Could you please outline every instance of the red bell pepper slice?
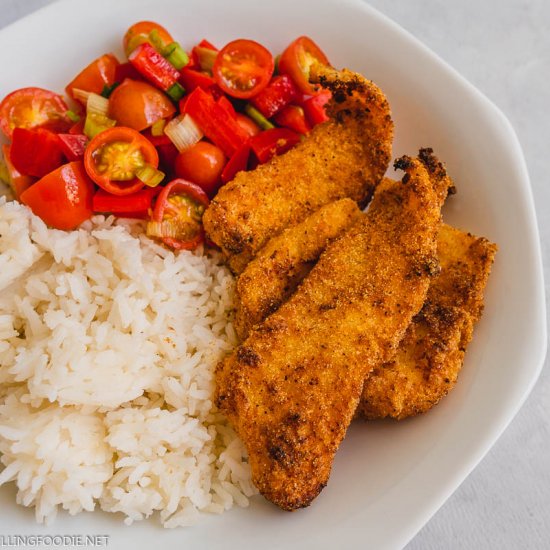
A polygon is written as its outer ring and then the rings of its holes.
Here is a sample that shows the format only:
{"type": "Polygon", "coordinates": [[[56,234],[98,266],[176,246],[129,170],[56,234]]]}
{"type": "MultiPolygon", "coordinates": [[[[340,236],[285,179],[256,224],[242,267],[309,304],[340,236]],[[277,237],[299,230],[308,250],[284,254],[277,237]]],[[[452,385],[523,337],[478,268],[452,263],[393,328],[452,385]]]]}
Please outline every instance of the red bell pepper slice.
{"type": "Polygon", "coordinates": [[[152,205],[153,198],[161,192],[161,187],[143,189],[130,195],[121,196],[113,195],[99,188],[93,196],[92,205],[93,212],[106,213],[112,213],[124,217],[129,217],[141,219],[147,218],[152,205]]]}
{"type": "Polygon", "coordinates": [[[92,198],[94,191],[93,183],[87,175],[81,160],[63,165],[42,178],[22,193],[20,199],[22,203],[30,207],[34,214],[40,217],[46,224],[57,229],[72,230],[93,215],[92,206],[92,198]]]}
{"type": "Polygon", "coordinates": [[[232,157],[239,147],[247,140],[248,136],[240,126],[230,112],[224,106],[217,103],[214,97],[200,88],[196,88],[189,96],[185,103],[183,113],[188,113],[204,134],[208,138],[221,149],[228,158],[232,157]]]}
{"type": "Polygon", "coordinates": [[[169,62],[148,43],[144,42],[137,47],[129,56],[129,61],[140,74],[163,91],[167,91],[177,82],[180,77],[180,73],[175,69],[173,65],[169,62]]]}
{"type": "Polygon", "coordinates": [[[208,73],[184,67],[180,72],[180,82],[187,91],[190,92],[199,87],[206,90],[216,85],[215,84],[214,79],[208,73]]]}
{"type": "Polygon", "coordinates": [[[56,134],[48,130],[40,128],[35,129],[15,128],[13,132],[13,139],[11,147],[11,159],[14,166],[19,172],[25,175],[41,178],[63,164],[64,160],[59,140],[56,134]]]}
{"type": "Polygon", "coordinates": [[[287,75],[280,75],[273,78],[269,84],[255,96],[250,101],[253,106],[261,112],[266,118],[270,118],[287,105],[293,101],[298,95],[298,91],[291,78],[287,75]]]}
{"type": "Polygon", "coordinates": [[[85,117],[81,115],[81,119],[72,126],[69,128],[68,133],[74,135],[82,135],[84,130],[85,121],[85,117]]]}
{"type": "Polygon", "coordinates": [[[303,108],[297,105],[287,105],[274,116],[273,119],[276,124],[290,129],[302,134],[308,134],[311,129],[310,123],[306,120],[303,108]]]}
{"type": "Polygon", "coordinates": [[[326,121],[330,119],[329,118],[325,110],[326,104],[331,100],[332,96],[331,92],[328,90],[322,90],[316,95],[311,97],[303,102],[302,105],[308,122],[313,126],[326,121]]]}
{"type": "Polygon", "coordinates": [[[4,144],[2,148],[4,159],[8,173],[9,180],[9,184],[17,198],[37,180],[30,176],[22,175],[13,165],[11,161],[10,145],[4,144]]]}
{"type": "Polygon", "coordinates": [[[289,150],[301,140],[300,134],[286,128],[274,128],[262,132],[251,138],[249,142],[252,150],[261,164],[265,163],[275,155],[279,155],[289,150]]]}
{"type": "Polygon", "coordinates": [[[82,160],[84,156],[85,149],[88,143],[88,138],[82,134],[58,134],[60,147],[67,160],[71,161],[82,160]]]}
{"type": "Polygon", "coordinates": [[[144,80],[142,75],[137,70],[130,62],[126,62],[118,65],[115,70],[115,82],[121,83],[127,78],[140,81],[144,80]]]}
{"type": "Polygon", "coordinates": [[[247,170],[249,157],[250,156],[251,148],[250,144],[247,142],[241,146],[229,160],[223,170],[221,176],[221,178],[224,184],[232,180],[238,172],[247,170]]]}
{"type": "Polygon", "coordinates": [[[217,99],[217,103],[224,108],[234,117],[235,119],[237,114],[233,105],[229,99],[224,95],[222,95],[218,98],[217,99]]]}

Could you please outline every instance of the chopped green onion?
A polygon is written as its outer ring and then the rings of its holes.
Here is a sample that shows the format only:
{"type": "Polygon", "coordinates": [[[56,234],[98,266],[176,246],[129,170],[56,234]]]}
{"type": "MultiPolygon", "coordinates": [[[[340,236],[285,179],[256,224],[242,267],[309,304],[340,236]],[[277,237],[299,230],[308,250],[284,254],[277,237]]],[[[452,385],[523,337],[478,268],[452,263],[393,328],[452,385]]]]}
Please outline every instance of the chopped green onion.
{"type": "Polygon", "coordinates": [[[103,115],[95,113],[88,113],[85,120],[84,129],[84,134],[90,139],[91,139],[101,132],[116,125],[116,121],[109,118],[103,115]]]}
{"type": "Polygon", "coordinates": [[[88,98],[90,94],[90,92],[81,89],[75,88],[73,88],[72,90],[75,99],[85,104],[87,103],[88,98]]]}
{"type": "Polygon", "coordinates": [[[67,117],[73,122],[76,123],[80,121],[81,117],[80,115],[71,110],[68,110],[66,113],[67,117]]]}
{"type": "Polygon", "coordinates": [[[172,100],[176,102],[178,101],[183,97],[185,93],[185,89],[177,82],[175,82],[166,92],[172,100]]]}
{"type": "Polygon", "coordinates": [[[88,97],[86,108],[88,114],[95,114],[103,116],[108,117],[109,111],[109,100],[102,96],[94,93],[90,93],[88,97]]]}
{"type": "Polygon", "coordinates": [[[247,104],[244,109],[246,114],[259,125],[261,129],[266,130],[271,129],[275,127],[263,114],[250,104],[247,104]]]}
{"type": "Polygon", "coordinates": [[[173,42],[164,49],[163,55],[178,71],[188,64],[189,60],[187,53],[183,49],[178,42],[173,42]]]}
{"type": "Polygon", "coordinates": [[[168,220],[160,222],[154,221],[148,221],[146,229],[146,235],[149,237],[165,238],[166,237],[174,238],[178,238],[180,233],[180,229],[178,225],[168,220]]]}
{"type": "Polygon", "coordinates": [[[198,56],[198,60],[201,70],[206,71],[211,73],[213,68],[214,63],[216,59],[218,52],[215,50],[199,46],[196,46],[195,50],[198,56]]]}
{"type": "Polygon", "coordinates": [[[119,82],[116,82],[111,85],[104,85],[103,89],[100,95],[105,98],[109,98],[112,93],[120,84],[119,82]]]}
{"type": "Polygon", "coordinates": [[[165,46],[164,42],[163,42],[157,29],[153,29],[149,34],[149,39],[154,48],[160,53],[162,53],[165,46]]]}
{"type": "Polygon", "coordinates": [[[140,180],[146,185],[150,187],[155,187],[161,183],[165,176],[165,175],[162,171],[158,170],[149,164],[145,164],[144,166],[136,170],[135,173],[136,177],[140,180]]]}
{"type": "Polygon", "coordinates": [[[191,117],[187,114],[172,119],[165,127],[164,132],[175,145],[179,152],[185,151],[197,143],[203,136],[202,132],[191,117]]]}
{"type": "Polygon", "coordinates": [[[166,120],[164,119],[158,119],[151,127],[151,135],[157,137],[164,135],[164,129],[166,125],[166,120]]]}

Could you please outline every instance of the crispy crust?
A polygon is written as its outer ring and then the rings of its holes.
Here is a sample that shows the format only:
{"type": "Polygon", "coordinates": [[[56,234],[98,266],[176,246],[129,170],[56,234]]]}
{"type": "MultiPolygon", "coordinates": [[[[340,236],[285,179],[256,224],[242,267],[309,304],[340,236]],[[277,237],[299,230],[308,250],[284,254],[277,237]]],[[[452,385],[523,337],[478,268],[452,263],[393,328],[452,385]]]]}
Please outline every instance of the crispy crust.
{"type": "Polygon", "coordinates": [[[310,271],[328,244],[340,236],[355,223],[359,220],[362,214],[355,202],[350,199],[342,199],[322,207],[300,223],[285,230],[266,244],[249,264],[237,280],[236,291],[237,310],[234,323],[239,338],[245,339],[252,326],[262,321],[292,295],[300,283],[310,271]]]}
{"type": "Polygon", "coordinates": [[[366,419],[390,417],[399,419],[425,412],[433,406],[453,388],[463,363],[466,347],[471,339],[474,325],[481,315],[483,308],[483,294],[496,251],[496,246],[484,238],[479,238],[444,225],[438,239],[438,254],[442,270],[431,284],[425,304],[410,326],[393,360],[375,368],[365,383],[359,411],[366,419]]]}
{"type": "Polygon", "coordinates": [[[431,277],[437,272],[436,241],[440,226],[440,209],[448,190],[448,178],[431,170],[422,160],[406,157],[403,165],[406,172],[402,182],[385,181],[379,187],[365,217],[325,250],[319,261],[294,294],[280,309],[254,328],[245,342],[216,369],[216,404],[228,417],[248,449],[253,481],[264,496],[285,510],[292,510],[309,505],[327,483],[335,454],[358,405],[365,377],[375,365],[389,359],[414,315],[419,311],[425,299],[431,277]]]}
{"type": "Polygon", "coordinates": [[[204,227],[209,238],[220,247],[234,272],[241,273],[244,268],[269,239],[288,227],[300,222],[323,205],[342,198],[348,197],[365,206],[390,163],[393,128],[389,105],[384,95],[376,85],[360,76],[347,70],[339,71],[320,68],[314,76],[327,87],[338,91],[337,98],[329,109],[331,120],[318,126],[292,150],[249,172],[241,172],[220,190],[203,217],[204,227]]]}

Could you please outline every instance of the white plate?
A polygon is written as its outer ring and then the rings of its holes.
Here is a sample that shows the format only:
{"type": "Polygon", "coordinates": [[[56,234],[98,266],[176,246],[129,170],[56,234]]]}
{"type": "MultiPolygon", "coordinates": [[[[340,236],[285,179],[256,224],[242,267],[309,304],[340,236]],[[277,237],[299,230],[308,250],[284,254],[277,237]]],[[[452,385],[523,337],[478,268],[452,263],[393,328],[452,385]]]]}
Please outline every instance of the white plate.
{"type": "Polygon", "coordinates": [[[395,24],[358,0],[335,0],[256,2],[241,0],[96,0],[92,2],[61,0],[0,32],[1,96],[18,87],[33,85],[60,90],[83,65],[107,50],[120,54],[120,40],[127,26],[140,19],[159,20],[187,47],[205,36],[220,45],[238,37],[255,38],[277,52],[298,35],[308,34],[322,46],[335,66],[347,66],[368,76],[380,85],[390,99],[396,124],[395,156],[414,153],[422,146],[431,146],[446,163],[459,191],[444,208],[446,221],[495,241],[500,247],[487,291],[485,316],[479,323],[456,389],[429,414],[399,423],[381,422],[353,425],[337,457],[330,483],[311,507],[288,515],[258,497],[248,509],[231,511],[220,517],[206,517],[198,527],[170,531],[161,529],[155,520],[124,526],[121,517],[98,513],[70,517],[63,513],[49,529],[35,524],[33,512],[15,505],[13,486],[0,490],[0,534],[110,534],[109,548],[243,548],[308,548],[347,547],[394,548],[404,545],[436,511],[488,451],[516,413],[535,382],[543,363],[546,345],[545,312],[539,244],[530,185],[522,153],[510,124],[498,109],[447,65],[395,24]]]}

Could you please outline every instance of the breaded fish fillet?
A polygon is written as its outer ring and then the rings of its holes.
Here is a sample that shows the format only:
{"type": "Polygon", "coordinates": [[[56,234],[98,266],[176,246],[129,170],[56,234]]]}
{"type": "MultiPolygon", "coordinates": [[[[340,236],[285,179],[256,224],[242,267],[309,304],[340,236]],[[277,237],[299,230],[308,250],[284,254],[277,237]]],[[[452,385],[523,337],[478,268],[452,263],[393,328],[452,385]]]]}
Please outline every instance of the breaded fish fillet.
{"type": "Polygon", "coordinates": [[[366,380],[358,412],[368,419],[390,417],[401,419],[427,411],[452,389],[462,366],[466,347],[471,339],[474,325],[481,315],[483,308],[483,294],[497,247],[484,238],[479,238],[444,225],[438,237],[438,255],[441,267],[439,275],[432,281],[425,304],[410,326],[394,358],[389,362],[375,368],[366,380]]]}
{"type": "Polygon", "coordinates": [[[328,244],[349,229],[363,215],[352,199],[342,199],[323,206],[300,223],[284,230],[281,234],[268,241],[239,277],[236,286],[236,299],[237,307],[235,319],[235,326],[238,336],[242,339],[246,338],[251,327],[262,321],[279,307],[296,289],[299,284],[312,268],[328,244]]]}
{"type": "Polygon", "coordinates": [[[238,173],[235,178],[220,190],[204,214],[203,221],[207,236],[221,248],[234,273],[241,273],[247,264],[265,244],[268,240],[286,228],[300,222],[323,205],[347,196],[362,205],[366,204],[390,163],[393,128],[389,105],[384,95],[376,85],[359,75],[346,70],[340,72],[329,69],[318,68],[316,78],[327,88],[335,90],[334,100],[328,109],[331,120],[319,125],[292,150],[251,171],[238,173]]]}
{"type": "Polygon", "coordinates": [[[440,211],[449,183],[442,165],[427,151],[422,151],[419,159],[404,157],[395,164],[406,172],[401,183],[386,180],[378,188],[366,216],[326,249],[316,265],[291,298],[262,323],[253,328],[247,340],[216,368],[216,404],[226,415],[247,447],[254,483],[265,497],[287,511],[308,506],[327,483],[334,456],[354,415],[366,376],[374,366],[388,359],[424,302],[431,277],[437,271],[436,242],[440,226],[440,211]]]}

